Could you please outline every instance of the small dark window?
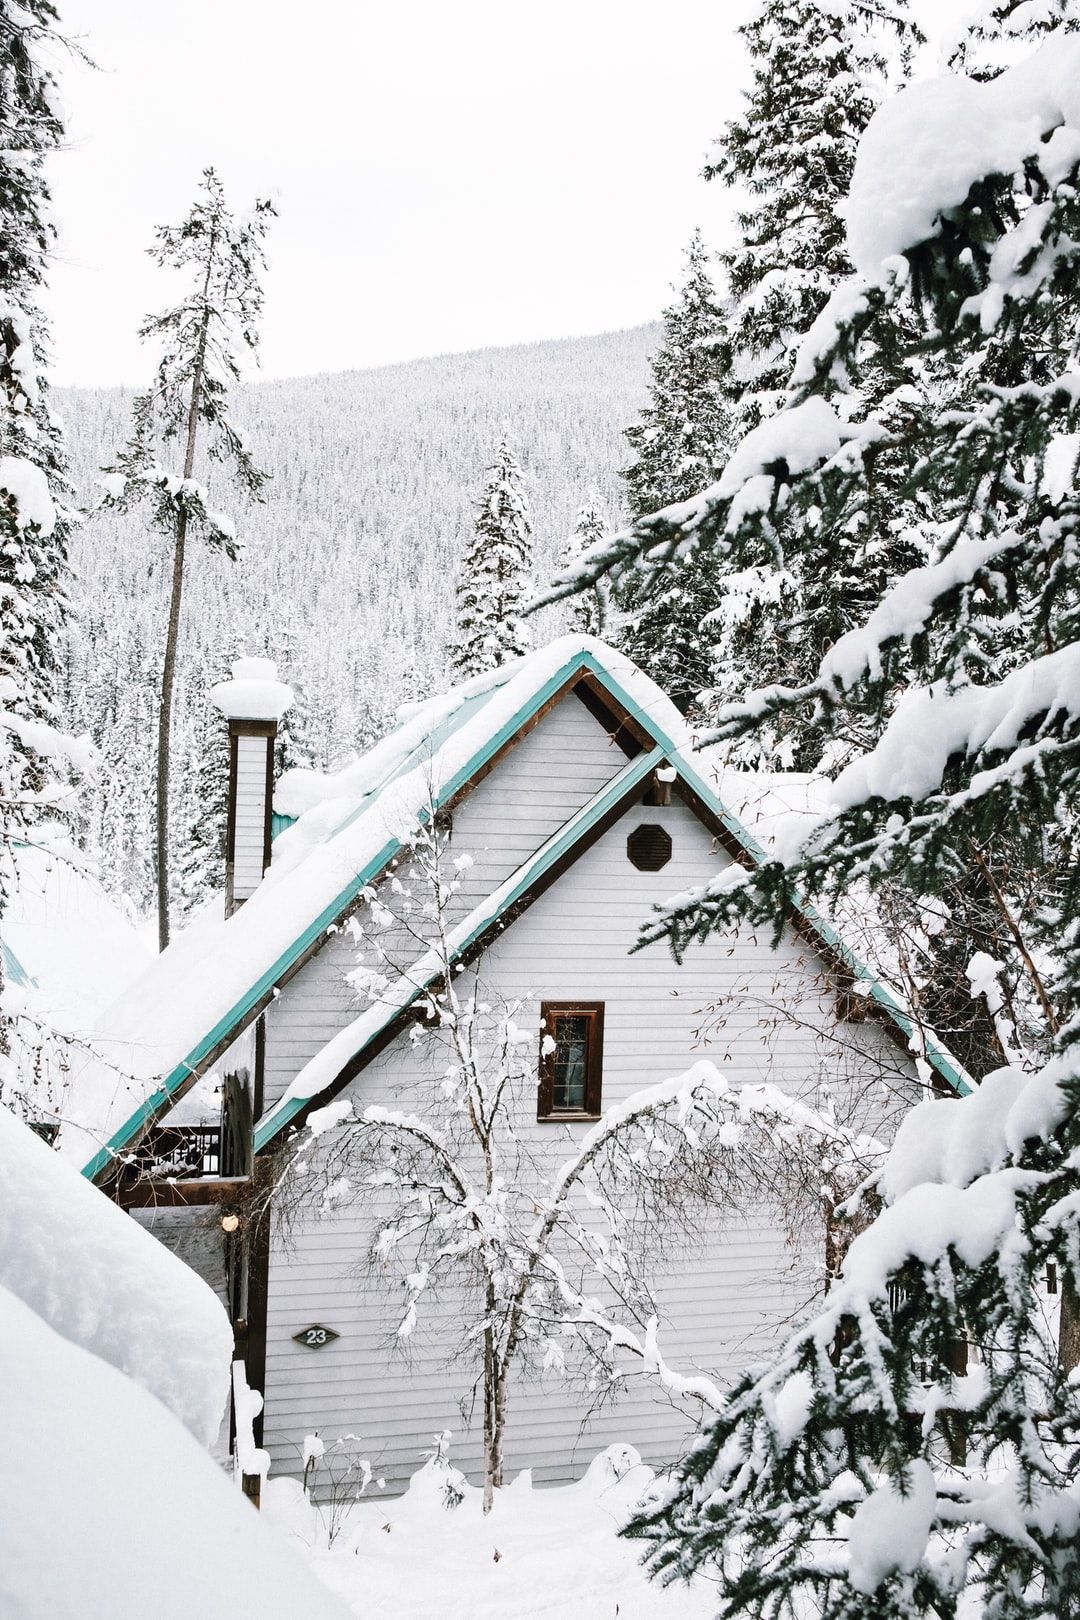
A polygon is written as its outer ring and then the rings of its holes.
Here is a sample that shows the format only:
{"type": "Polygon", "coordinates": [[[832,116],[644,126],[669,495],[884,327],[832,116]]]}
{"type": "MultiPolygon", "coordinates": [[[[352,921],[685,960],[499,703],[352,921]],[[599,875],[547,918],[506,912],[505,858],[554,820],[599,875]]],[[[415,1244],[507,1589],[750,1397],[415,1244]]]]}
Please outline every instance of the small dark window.
{"type": "Polygon", "coordinates": [[[659,871],[670,861],[672,854],[672,840],[665,828],[657,824],[643,824],[635,828],[629,835],[627,841],[627,854],[630,861],[639,871],[659,871]]]}
{"type": "Polygon", "coordinates": [[[601,1112],[603,1019],[603,1002],[549,1003],[541,1004],[541,1039],[539,1073],[538,1119],[597,1118],[601,1112]]]}

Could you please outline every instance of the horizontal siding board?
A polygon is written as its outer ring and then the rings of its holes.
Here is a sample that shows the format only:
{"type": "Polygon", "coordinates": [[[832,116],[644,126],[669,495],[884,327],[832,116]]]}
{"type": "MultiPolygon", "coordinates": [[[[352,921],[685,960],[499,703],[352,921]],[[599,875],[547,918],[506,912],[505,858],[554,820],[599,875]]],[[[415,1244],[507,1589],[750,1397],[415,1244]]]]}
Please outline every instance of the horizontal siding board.
{"type": "Polygon", "coordinates": [[[249,898],[262,879],[265,848],[265,835],[267,752],[271,745],[268,738],[241,735],[237,739],[236,796],[234,819],[232,879],[234,895],[239,899],[249,898]]]}

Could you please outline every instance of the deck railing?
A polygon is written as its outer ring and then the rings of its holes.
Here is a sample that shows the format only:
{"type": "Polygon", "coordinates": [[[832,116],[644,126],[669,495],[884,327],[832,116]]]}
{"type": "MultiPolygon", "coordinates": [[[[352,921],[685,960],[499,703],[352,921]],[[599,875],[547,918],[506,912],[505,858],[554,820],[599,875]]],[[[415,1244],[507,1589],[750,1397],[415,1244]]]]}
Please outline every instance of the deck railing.
{"type": "Polygon", "coordinates": [[[222,1128],[219,1124],[155,1127],[148,1131],[137,1152],[136,1163],[139,1174],[157,1179],[191,1179],[217,1176],[221,1174],[222,1128]]]}
{"type": "Polygon", "coordinates": [[[242,1177],[251,1174],[252,1110],[247,1075],[230,1073],[224,1079],[220,1122],[189,1125],[166,1125],[151,1127],[136,1150],[134,1168],[138,1176],[154,1179],[202,1179],[218,1177],[242,1177]]]}

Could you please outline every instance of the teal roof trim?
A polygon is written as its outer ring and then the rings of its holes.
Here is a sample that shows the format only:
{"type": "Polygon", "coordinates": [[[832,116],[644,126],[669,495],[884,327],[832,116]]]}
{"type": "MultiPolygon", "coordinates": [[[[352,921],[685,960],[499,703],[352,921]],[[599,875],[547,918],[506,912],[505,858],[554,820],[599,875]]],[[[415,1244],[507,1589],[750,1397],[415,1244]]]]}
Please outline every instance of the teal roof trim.
{"type": "MultiPolygon", "coordinates": [[[[530,858],[498,889],[498,903],[492,909],[489,902],[474,910],[449,954],[451,964],[463,958],[484,934],[504,917],[508,911],[627,794],[643,782],[667,757],[662,746],[638,754],[530,858]]],[[[311,1103],[312,1097],[290,1099],[289,1104],[277,1104],[255,1125],[254,1152],[259,1152],[311,1103]]],[[[438,966],[413,988],[407,999],[387,1006],[383,1019],[354,1055],[359,1056],[400,1014],[416,1003],[439,977],[438,966]]]]}
{"type": "MultiPolygon", "coordinates": [[[[279,980],[402,848],[399,840],[392,838],[350,883],[212,1029],[86,1165],[81,1174],[93,1180],[110,1168],[131,1141],[165,1111],[175,1096],[199,1070],[202,1063],[236,1029],[279,980]]],[[[437,813],[521,728],[531,716],[588,663],[595,664],[590,655],[584,653],[569,660],[501,727],[494,737],[455,773],[436,798],[434,808],[437,813]]],[[[394,771],[381,786],[394,779],[394,771]]]]}
{"type": "MultiPolygon", "coordinates": [[[[92,1180],[108,1169],[141,1131],[167,1110],[171,1101],[218,1046],[243,1025],[244,1020],[289,969],[401,850],[400,841],[392,838],[169,1075],[82,1170],[92,1180]]],[[[765,850],[721,801],[658,722],[636,702],[591,651],[581,651],[559,668],[454,775],[435,798],[435,812],[453,798],[517,733],[539,709],[577,675],[588,671],[647,733],[697,795],[704,801],[756,863],[768,860],[765,850]]],[[[839,956],[909,1039],[916,1035],[923,1040],[927,1059],[957,1094],[964,1095],[971,1089],[969,1081],[937,1041],[919,1031],[896,997],[842,941],[834,928],[794,891],[793,903],[827,947],[839,956]]],[[[456,711],[427,742],[429,752],[462,724],[461,711],[456,711]]],[[[402,763],[373,792],[378,793],[405,768],[402,763]]],[[[470,718],[485,694],[464,704],[470,718]]],[[[368,794],[359,809],[368,806],[374,794],[368,794]]]]}
{"type": "MultiPolygon", "coordinates": [[[[868,995],[884,1009],[907,1037],[922,1045],[927,1060],[958,1095],[967,1095],[972,1089],[969,1079],[932,1034],[916,1024],[897,997],[844,942],[836,930],[794,887],[791,892],[793,905],[826,946],[843,960],[858,982],[866,986],[868,995]]],[[[590,666],[611,693],[666,749],[686,782],[720,817],[733,836],[757,864],[764,864],[769,858],[765,850],[734,815],[721,802],[714,791],[697,772],[663,729],[632,701],[616,680],[600,668],[591,654],[585,654],[590,666]]]]}
{"type": "Polygon", "coordinates": [[[2,953],[4,974],[5,979],[22,988],[32,989],[37,987],[37,981],[24,967],[11,946],[5,942],[0,942],[0,953],[2,953]]]}

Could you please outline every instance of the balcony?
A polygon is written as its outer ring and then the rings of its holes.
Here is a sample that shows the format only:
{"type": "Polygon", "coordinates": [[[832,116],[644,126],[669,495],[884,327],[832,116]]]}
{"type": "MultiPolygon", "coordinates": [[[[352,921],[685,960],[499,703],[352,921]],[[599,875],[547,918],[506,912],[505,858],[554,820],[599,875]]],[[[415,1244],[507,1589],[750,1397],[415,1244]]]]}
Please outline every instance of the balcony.
{"type": "Polygon", "coordinates": [[[191,1125],[165,1125],[151,1127],[144,1135],[124,1169],[119,1190],[121,1202],[130,1207],[157,1204],[185,1204],[217,1202],[224,1196],[233,1194],[250,1178],[252,1158],[252,1110],[247,1073],[227,1074],[222,1090],[221,1120],[191,1125]]]}

